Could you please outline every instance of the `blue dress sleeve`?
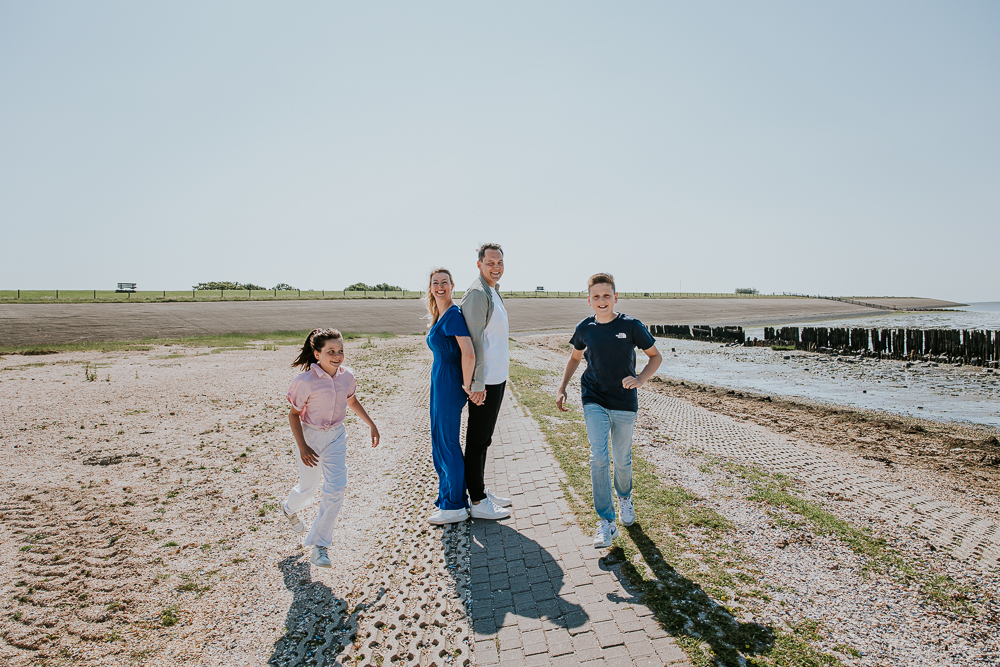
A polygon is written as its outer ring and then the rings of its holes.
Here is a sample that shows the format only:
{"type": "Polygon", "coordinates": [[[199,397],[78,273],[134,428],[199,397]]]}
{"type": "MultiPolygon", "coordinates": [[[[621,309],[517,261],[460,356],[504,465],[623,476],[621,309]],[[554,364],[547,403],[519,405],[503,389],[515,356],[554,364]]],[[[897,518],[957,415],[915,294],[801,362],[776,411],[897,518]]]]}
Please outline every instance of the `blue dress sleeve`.
{"type": "Polygon", "coordinates": [[[441,330],[446,336],[463,336],[470,337],[471,335],[459,308],[453,307],[448,310],[442,317],[441,330]]]}

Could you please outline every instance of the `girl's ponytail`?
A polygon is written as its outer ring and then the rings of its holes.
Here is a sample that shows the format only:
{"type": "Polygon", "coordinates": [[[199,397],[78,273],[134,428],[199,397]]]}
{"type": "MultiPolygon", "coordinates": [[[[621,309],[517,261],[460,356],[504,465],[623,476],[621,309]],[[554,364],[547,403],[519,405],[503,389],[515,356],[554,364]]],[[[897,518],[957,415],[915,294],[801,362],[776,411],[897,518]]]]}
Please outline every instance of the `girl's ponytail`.
{"type": "Polygon", "coordinates": [[[310,332],[305,341],[298,356],[292,364],[292,367],[300,367],[307,371],[310,368],[312,363],[316,362],[316,353],[321,351],[327,341],[342,339],[342,335],[337,329],[327,329],[317,328],[310,332]]]}

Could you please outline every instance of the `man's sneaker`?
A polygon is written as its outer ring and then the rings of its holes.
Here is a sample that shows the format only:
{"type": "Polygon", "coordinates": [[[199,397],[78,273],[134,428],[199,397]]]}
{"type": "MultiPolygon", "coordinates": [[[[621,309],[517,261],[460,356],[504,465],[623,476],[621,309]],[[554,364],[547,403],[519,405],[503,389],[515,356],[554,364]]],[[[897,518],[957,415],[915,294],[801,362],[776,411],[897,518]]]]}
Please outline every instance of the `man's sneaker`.
{"type": "Polygon", "coordinates": [[[619,532],[617,526],[613,523],[605,519],[601,519],[598,523],[593,543],[595,548],[606,548],[611,546],[614,538],[618,536],[619,532]]]}
{"type": "Polygon", "coordinates": [[[327,553],[327,547],[321,546],[313,546],[310,561],[314,565],[318,567],[327,568],[331,568],[331,562],[327,553]]]}
{"type": "Polygon", "coordinates": [[[493,502],[488,496],[478,504],[473,504],[471,508],[471,514],[472,518],[495,520],[502,519],[511,516],[511,510],[499,507],[493,503],[493,502]]]}
{"type": "Polygon", "coordinates": [[[469,517],[468,510],[464,508],[449,510],[439,509],[427,519],[431,525],[439,525],[463,522],[469,517]]]}
{"type": "Polygon", "coordinates": [[[282,504],[282,510],[292,529],[296,534],[300,534],[304,532],[305,528],[303,523],[297,515],[297,513],[289,514],[285,508],[284,504],[282,504]]]}
{"type": "Polygon", "coordinates": [[[619,514],[621,522],[624,526],[631,526],[635,521],[636,517],[632,499],[630,498],[619,498],[619,514]]]}
{"type": "Polygon", "coordinates": [[[513,501],[509,498],[505,498],[494,494],[488,489],[486,489],[486,494],[488,499],[495,505],[502,508],[510,507],[513,501]]]}

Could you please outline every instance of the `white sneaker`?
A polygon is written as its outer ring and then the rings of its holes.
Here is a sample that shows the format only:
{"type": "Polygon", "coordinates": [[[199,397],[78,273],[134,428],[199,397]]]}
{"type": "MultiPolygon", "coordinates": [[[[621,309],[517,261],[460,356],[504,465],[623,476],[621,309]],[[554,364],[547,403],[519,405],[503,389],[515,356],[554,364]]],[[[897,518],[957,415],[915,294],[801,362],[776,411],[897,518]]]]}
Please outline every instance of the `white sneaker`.
{"type": "Polygon", "coordinates": [[[506,518],[510,516],[512,512],[508,509],[499,507],[493,503],[493,502],[488,496],[478,504],[473,504],[471,508],[471,514],[472,518],[495,520],[506,518]]]}
{"type": "Polygon", "coordinates": [[[619,516],[622,524],[627,527],[634,524],[636,517],[634,507],[631,497],[627,498],[619,498],[619,516]]]}
{"type": "Polygon", "coordinates": [[[488,499],[495,505],[502,508],[510,507],[512,503],[511,499],[495,495],[488,489],[486,489],[486,494],[488,499]]]}
{"type": "Polygon", "coordinates": [[[330,568],[332,565],[327,552],[327,547],[321,546],[313,546],[310,561],[315,566],[325,568],[330,568]]]}
{"type": "Polygon", "coordinates": [[[427,519],[431,525],[441,525],[462,522],[469,518],[468,510],[464,508],[449,510],[439,509],[427,519]]]}
{"type": "Polygon", "coordinates": [[[282,508],[283,513],[291,526],[292,530],[297,534],[301,534],[305,531],[305,527],[302,521],[297,515],[297,513],[289,514],[285,508],[284,504],[283,502],[282,508]]]}
{"type": "Polygon", "coordinates": [[[602,519],[598,522],[593,544],[595,548],[606,548],[611,546],[613,541],[619,534],[618,528],[615,524],[610,522],[605,519],[602,519]]]}

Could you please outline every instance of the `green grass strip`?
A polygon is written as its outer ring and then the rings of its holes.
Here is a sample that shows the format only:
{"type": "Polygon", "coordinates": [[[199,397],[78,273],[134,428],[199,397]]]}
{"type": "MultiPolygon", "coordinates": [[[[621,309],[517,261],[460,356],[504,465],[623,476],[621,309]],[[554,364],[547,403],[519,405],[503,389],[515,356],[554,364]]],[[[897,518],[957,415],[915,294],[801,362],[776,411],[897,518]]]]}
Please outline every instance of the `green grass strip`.
{"type": "Polygon", "coordinates": [[[729,463],[727,467],[733,472],[751,483],[753,490],[749,500],[765,503],[773,507],[787,510],[805,519],[817,533],[836,536],[856,553],[865,557],[863,572],[886,572],[904,583],[916,583],[925,597],[951,612],[965,616],[974,617],[979,611],[970,601],[973,592],[967,587],[962,586],[946,575],[935,575],[911,561],[889,546],[884,538],[876,537],[868,529],[856,526],[824,510],[818,503],[799,497],[792,492],[792,480],[784,475],[768,473],[756,467],[729,463]]]}
{"type": "MultiPolygon", "coordinates": [[[[124,351],[147,351],[156,346],[173,345],[180,346],[243,349],[252,341],[263,341],[277,345],[301,345],[311,330],[302,331],[279,331],[264,333],[242,333],[238,332],[177,338],[145,338],[137,340],[93,341],[55,344],[5,345],[0,347],[0,354],[42,355],[66,352],[97,351],[103,352],[124,351]]],[[[360,338],[393,338],[395,334],[385,333],[363,333],[343,332],[344,340],[350,340],[360,338]]]]}

